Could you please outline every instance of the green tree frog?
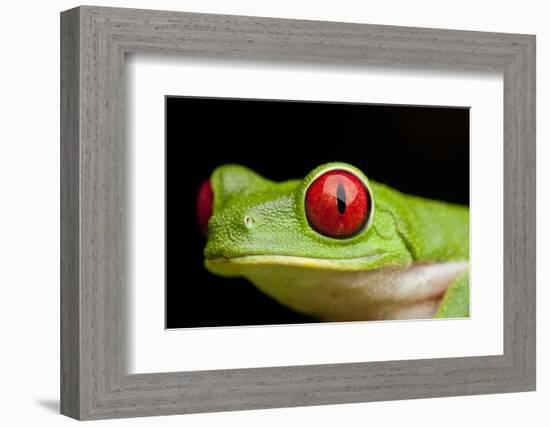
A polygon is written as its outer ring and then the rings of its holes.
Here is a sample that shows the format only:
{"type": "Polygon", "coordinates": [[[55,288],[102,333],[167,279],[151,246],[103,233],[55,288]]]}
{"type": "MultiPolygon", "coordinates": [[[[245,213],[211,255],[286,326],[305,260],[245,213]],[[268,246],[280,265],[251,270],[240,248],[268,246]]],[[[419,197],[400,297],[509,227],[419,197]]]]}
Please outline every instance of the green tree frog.
{"type": "Polygon", "coordinates": [[[328,321],[410,319],[469,316],[469,211],[467,207],[404,194],[383,184],[368,179],[361,170],[349,164],[334,162],[317,167],[301,180],[274,182],[241,165],[229,164],[218,167],[201,187],[197,199],[197,213],[200,225],[208,236],[204,251],[205,267],[212,273],[225,277],[242,276],[266,294],[291,309],[328,321]]]}

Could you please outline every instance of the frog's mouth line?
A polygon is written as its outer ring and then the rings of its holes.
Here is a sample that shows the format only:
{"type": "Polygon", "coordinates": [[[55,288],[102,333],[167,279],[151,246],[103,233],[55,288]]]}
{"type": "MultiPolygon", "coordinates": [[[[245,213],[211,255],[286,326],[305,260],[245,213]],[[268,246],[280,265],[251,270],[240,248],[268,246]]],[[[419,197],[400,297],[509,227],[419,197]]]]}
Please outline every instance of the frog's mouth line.
{"type": "Polygon", "coordinates": [[[289,266],[305,268],[347,271],[355,271],[359,268],[364,268],[371,263],[378,263],[386,257],[387,253],[381,253],[362,257],[343,259],[326,259],[307,257],[280,255],[246,255],[231,257],[220,256],[212,258],[206,258],[205,263],[210,266],[227,266],[231,265],[237,268],[241,266],[268,266],[272,265],[285,266],[289,266]]]}

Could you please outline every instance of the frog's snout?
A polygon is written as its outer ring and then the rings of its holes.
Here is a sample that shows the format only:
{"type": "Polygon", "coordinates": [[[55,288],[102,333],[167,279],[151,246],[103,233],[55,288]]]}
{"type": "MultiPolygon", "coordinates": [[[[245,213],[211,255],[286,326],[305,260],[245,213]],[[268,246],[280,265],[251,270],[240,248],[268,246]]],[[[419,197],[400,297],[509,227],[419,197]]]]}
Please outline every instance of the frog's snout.
{"type": "Polygon", "coordinates": [[[208,258],[213,258],[221,256],[225,257],[229,257],[237,255],[240,249],[249,246],[257,225],[261,222],[258,216],[253,212],[237,208],[231,209],[227,208],[212,214],[208,224],[208,236],[205,254],[208,258]]]}
{"type": "Polygon", "coordinates": [[[208,223],[208,240],[213,240],[221,238],[225,239],[229,238],[241,240],[245,238],[259,225],[263,222],[260,214],[250,209],[241,209],[237,207],[232,209],[226,207],[217,212],[213,212],[208,223]]]}

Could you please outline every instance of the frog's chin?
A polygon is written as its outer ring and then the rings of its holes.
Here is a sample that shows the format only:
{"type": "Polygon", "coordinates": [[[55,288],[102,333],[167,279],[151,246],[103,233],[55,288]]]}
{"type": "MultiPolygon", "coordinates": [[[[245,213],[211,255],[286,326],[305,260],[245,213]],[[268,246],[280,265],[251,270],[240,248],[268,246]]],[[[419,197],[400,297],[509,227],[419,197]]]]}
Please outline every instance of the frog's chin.
{"type": "Polygon", "coordinates": [[[460,275],[467,272],[469,264],[467,260],[427,263],[409,263],[405,265],[397,265],[394,258],[385,259],[383,255],[345,260],[333,260],[273,255],[251,255],[242,257],[206,259],[204,266],[213,273],[225,276],[244,276],[263,292],[290,308],[328,321],[406,319],[430,318],[434,315],[443,296],[450,285],[460,275]]]}
{"type": "Polygon", "coordinates": [[[229,257],[220,256],[206,259],[204,264],[208,270],[218,275],[229,276],[241,275],[252,268],[259,267],[294,267],[300,269],[325,270],[338,271],[362,271],[375,268],[385,264],[389,258],[388,254],[380,253],[361,257],[345,259],[325,259],[308,257],[281,255],[249,255],[229,257]]]}

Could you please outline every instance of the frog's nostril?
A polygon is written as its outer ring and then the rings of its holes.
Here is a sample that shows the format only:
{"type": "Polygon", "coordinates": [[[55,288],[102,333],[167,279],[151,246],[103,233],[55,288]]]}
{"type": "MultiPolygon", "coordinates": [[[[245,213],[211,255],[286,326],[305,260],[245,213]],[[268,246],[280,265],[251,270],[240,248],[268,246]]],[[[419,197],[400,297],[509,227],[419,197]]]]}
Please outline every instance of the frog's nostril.
{"type": "Polygon", "coordinates": [[[246,227],[250,229],[251,228],[254,226],[254,220],[251,216],[247,215],[245,215],[244,219],[244,223],[246,227]]]}
{"type": "Polygon", "coordinates": [[[213,192],[211,184],[210,179],[206,179],[201,185],[198,191],[196,201],[196,214],[199,227],[202,232],[206,235],[208,228],[208,222],[210,218],[212,213],[213,201],[213,192]]]}

